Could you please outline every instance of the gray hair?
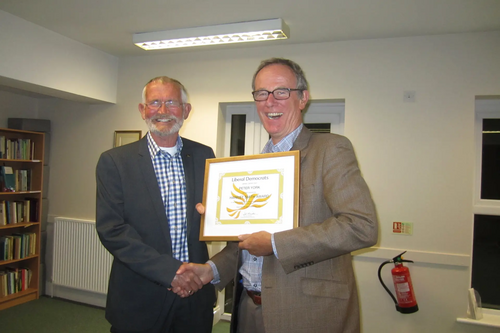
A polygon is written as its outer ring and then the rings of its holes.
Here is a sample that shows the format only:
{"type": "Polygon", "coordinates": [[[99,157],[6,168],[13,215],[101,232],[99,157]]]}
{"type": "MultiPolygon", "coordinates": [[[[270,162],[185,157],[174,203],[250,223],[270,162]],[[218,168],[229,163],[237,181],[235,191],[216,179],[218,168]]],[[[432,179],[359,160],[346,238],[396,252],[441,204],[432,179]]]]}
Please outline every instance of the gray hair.
{"type": "Polygon", "coordinates": [[[178,80],[170,78],[166,76],[160,76],[154,78],[147,82],[143,89],[142,94],[142,103],[146,103],[146,89],[149,84],[154,83],[160,83],[164,84],[168,83],[172,83],[178,86],[181,92],[181,95],[182,103],[185,104],[187,103],[187,92],[184,86],[178,80]]]}
{"type": "Polygon", "coordinates": [[[308,83],[304,73],[300,66],[298,64],[291,60],[283,58],[272,58],[265,60],[261,61],[261,62],[255,73],[253,77],[252,84],[252,90],[255,90],[255,80],[258,73],[264,68],[271,65],[277,64],[286,66],[291,69],[294,74],[296,78],[296,89],[300,89],[302,91],[298,91],[298,96],[301,100],[303,96],[302,90],[308,90],[308,83]]]}

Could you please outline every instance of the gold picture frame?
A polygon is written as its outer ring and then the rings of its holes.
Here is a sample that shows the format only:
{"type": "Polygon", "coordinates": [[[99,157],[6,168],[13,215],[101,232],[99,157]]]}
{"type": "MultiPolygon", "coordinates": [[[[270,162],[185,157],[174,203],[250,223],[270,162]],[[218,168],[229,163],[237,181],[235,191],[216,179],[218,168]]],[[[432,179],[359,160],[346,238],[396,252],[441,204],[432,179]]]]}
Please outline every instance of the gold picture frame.
{"type": "Polygon", "coordinates": [[[238,235],[264,231],[273,233],[298,227],[300,164],[300,151],[289,151],[285,152],[211,159],[206,160],[203,200],[205,211],[201,218],[200,233],[200,241],[238,241],[238,235]]]}
{"type": "Polygon", "coordinates": [[[118,147],[123,145],[137,141],[142,138],[142,131],[140,130],[118,130],[120,131],[115,131],[114,140],[114,147],[118,147]]]}

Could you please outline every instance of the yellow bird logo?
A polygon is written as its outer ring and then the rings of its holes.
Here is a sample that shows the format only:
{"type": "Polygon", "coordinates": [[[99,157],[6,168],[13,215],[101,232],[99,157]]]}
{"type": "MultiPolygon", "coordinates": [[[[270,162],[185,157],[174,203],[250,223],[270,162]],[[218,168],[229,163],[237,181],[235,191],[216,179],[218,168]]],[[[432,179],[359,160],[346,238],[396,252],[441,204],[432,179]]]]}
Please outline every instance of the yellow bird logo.
{"type": "Polygon", "coordinates": [[[249,207],[260,208],[267,204],[267,200],[272,196],[270,195],[266,197],[256,199],[257,193],[255,193],[249,196],[247,193],[239,189],[233,184],[233,188],[238,194],[231,192],[232,196],[235,198],[234,202],[241,207],[234,209],[226,208],[226,209],[231,217],[238,218],[242,210],[248,209],[249,207]]]}

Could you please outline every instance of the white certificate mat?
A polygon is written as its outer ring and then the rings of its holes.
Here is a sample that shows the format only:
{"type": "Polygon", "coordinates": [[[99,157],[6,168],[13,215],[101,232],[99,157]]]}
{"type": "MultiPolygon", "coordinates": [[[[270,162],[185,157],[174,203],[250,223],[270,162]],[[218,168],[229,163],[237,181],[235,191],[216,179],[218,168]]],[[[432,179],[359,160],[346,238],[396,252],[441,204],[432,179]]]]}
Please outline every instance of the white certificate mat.
{"type": "Polygon", "coordinates": [[[264,231],[272,233],[291,229],[297,227],[298,223],[300,152],[295,150],[287,152],[208,159],[206,163],[203,203],[206,210],[201,219],[200,240],[207,241],[238,241],[238,235],[264,231]]]}

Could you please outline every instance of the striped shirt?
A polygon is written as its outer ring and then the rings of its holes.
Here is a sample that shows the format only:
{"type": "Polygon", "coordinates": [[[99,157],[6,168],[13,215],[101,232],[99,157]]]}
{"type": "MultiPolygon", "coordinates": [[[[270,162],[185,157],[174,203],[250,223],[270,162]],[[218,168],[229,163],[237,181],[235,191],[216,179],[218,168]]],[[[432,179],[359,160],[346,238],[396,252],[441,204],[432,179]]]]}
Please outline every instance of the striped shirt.
{"type": "Polygon", "coordinates": [[[160,190],[170,231],[170,235],[172,247],[172,256],[177,259],[183,262],[189,262],[187,239],[186,204],[186,185],[182,160],[181,153],[183,145],[182,140],[179,135],[175,147],[171,148],[167,148],[159,147],[148,131],[147,138],[149,151],[160,190]]]}
{"type": "MultiPolygon", "coordinates": [[[[239,272],[241,273],[243,286],[248,290],[260,292],[261,290],[262,271],[263,257],[260,257],[252,255],[246,250],[242,250],[242,265],[239,272]]],[[[289,134],[274,146],[272,139],[267,142],[262,151],[262,153],[272,153],[290,151],[295,141],[303,127],[301,123],[300,126],[289,134]]],[[[274,241],[274,235],[272,235],[272,243],[275,256],[278,257],[274,241]]]]}

